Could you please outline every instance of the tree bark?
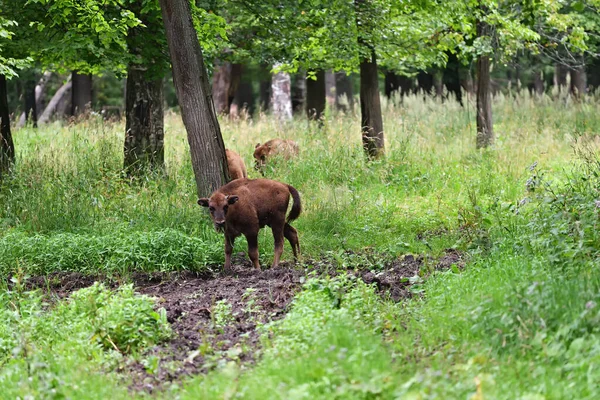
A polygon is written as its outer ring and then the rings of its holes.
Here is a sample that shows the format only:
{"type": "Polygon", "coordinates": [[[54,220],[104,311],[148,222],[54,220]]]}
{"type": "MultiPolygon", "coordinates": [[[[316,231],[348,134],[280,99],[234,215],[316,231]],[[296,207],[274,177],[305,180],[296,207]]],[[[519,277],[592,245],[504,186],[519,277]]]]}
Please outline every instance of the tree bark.
{"type": "Polygon", "coordinates": [[[326,104],[326,91],[325,70],[317,70],[315,76],[316,76],[316,80],[309,78],[306,79],[306,112],[309,120],[320,120],[324,113],[326,104]]]}
{"type": "Polygon", "coordinates": [[[15,150],[11,132],[7,92],[7,83],[4,75],[0,75],[0,181],[9,170],[11,165],[14,161],[15,155],[15,150]]]}
{"type": "Polygon", "coordinates": [[[325,71],[325,91],[326,101],[330,109],[333,109],[336,103],[337,94],[336,85],[336,79],[335,74],[331,70],[325,71]]]}
{"type": "Polygon", "coordinates": [[[585,96],[587,87],[587,79],[586,74],[585,67],[583,64],[578,66],[570,68],[570,92],[573,97],[579,100],[585,96]]]}
{"type": "Polygon", "coordinates": [[[230,115],[236,118],[243,114],[250,116],[253,114],[255,106],[255,100],[252,85],[250,82],[241,81],[239,85],[234,97],[232,103],[230,107],[230,115]]]}
{"type": "Polygon", "coordinates": [[[476,102],[477,112],[477,129],[476,148],[485,148],[493,144],[494,138],[491,102],[491,90],[490,67],[490,58],[486,55],[481,55],[477,62],[477,98],[476,102]]]}
{"type": "Polygon", "coordinates": [[[543,95],[545,90],[543,77],[542,75],[542,71],[539,69],[535,69],[533,75],[534,81],[533,83],[534,91],[537,96],[541,96],[543,95]]]}
{"type": "Polygon", "coordinates": [[[262,64],[260,66],[260,75],[261,77],[259,85],[259,102],[260,108],[264,111],[269,110],[271,105],[270,103],[271,97],[272,76],[271,76],[268,65],[262,64]]]}
{"type": "MultiPolygon", "coordinates": [[[[44,108],[46,87],[49,80],[52,77],[53,73],[49,71],[46,71],[35,87],[35,98],[36,116],[40,116],[44,108]]],[[[17,126],[19,128],[24,126],[26,122],[26,114],[24,111],[20,116],[17,126]]],[[[39,122],[40,117],[37,121],[39,122]]]]}
{"type": "Polygon", "coordinates": [[[91,106],[92,98],[92,76],[79,74],[76,72],[72,72],[72,92],[71,113],[74,117],[87,112],[91,106]]]}
{"type": "Polygon", "coordinates": [[[354,108],[354,97],[353,92],[352,83],[350,79],[347,74],[343,71],[335,72],[336,84],[336,109],[346,112],[348,111],[353,112],[354,108]]]}
{"type": "Polygon", "coordinates": [[[292,119],[291,87],[291,79],[289,74],[282,72],[278,72],[272,76],[271,90],[272,94],[271,102],[273,110],[273,113],[279,121],[288,121],[292,119]]]}
{"type": "Polygon", "coordinates": [[[192,20],[190,4],[188,0],[159,0],[169,48],[175,86],[184,124],[187,130],[193,169],[196,181],[198,196],[207,197],[215,190],[230,180],[224,144],[211,96],[211,91],[203,59],[202,52],[192,20]]]}
{"type": "Polygon", "coordinates": [[[38,121],[40,124],[44,124],[48,122],[52,116],[57,110],[60,103],[66,100],[64,98],[68,98],[72,86],[71,77],[69,77],[66,83],[61,86],[54,95],[51,99],[41,115],[38,121]]]}
{"type": "Polygon", "coordinates": [[[126,127],[124,149],[124,168],[128,176],[140,175],[145,169],[159,170],[164,168],[164,135],[163,90],[162,79],[149,79],[146,75],[146,71],[133,64],[129,64],[126,97],[126,127]]]}
{"type": "Polygon", "coordinates": [[[37,129],[37,114],[36,101],[35,90],[36,84],[34,80],[27,80],[25,83],[25,97],[24,102],[25,118],[26,122],[31,121],[33,127],[37,129]]]}
{"type": "Polygon", "coordinates": [[[383,156],[384,152],[384,136],[378,77],[378,72],[375,51],[371,50],[371,59],[362,59],[360,65],[360,93],[361,115],[361,123],[363,148],[367,156],[371,159],[383,156]]]}
{"type": "Polygon", "coordinates": [[[443,100],[443,91],[444,87],[443,78],[443,72],[440,70],[436,70],[433,74],[433,86],[435,90],[435,96],[439,99],[443,100]]]}
{"type": "Polygon", "coordinates": [[[215,67],[213,76],[212,87],[212,95],[216,113],[220,115],[229,113],[229,94],[231,83],[231,78],[232,64],[228,62],[222,62],[221,64],[215,67]]]}
{"type": "Polygon", "coordinates": [[[586,73],[588,80],[589,91],[596,91],[597,92],[600,87],[600,58],[592,58],[590,63],[588,64],[586,69],[586,73]]]}
{"type": "Polygon", "coordinates": [[[556,65],[555,63],[554,81],[554,85],[557,87],[559,92],[561,92],[566,88],[567,82],[567,77],[568,69],[565,65],[558,63],[556,65]]]}
{"type": "Polygon", "coordinates": [[[292,84],[291,92],[292,110],[293,114],[304,114],[306,111],[306,105],[307,89],[306,74],[304,71],[300,71],[295,74],[292,84]]]}

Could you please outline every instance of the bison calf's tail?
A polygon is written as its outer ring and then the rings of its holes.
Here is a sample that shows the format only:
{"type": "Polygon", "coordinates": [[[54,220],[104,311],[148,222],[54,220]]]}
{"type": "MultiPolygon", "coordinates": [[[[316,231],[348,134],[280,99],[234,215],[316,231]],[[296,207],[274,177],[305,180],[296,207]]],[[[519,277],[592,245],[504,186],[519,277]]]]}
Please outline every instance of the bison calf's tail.
{"type": "Polygon", "coordinates": [[[293,199],[293,205],[289,214],[287,218],[288,223],[298,218],[302,210],[300,196],[298,192],[295,188],[290,185],[288,185],[289,190],[291,195],[293,199]]]}

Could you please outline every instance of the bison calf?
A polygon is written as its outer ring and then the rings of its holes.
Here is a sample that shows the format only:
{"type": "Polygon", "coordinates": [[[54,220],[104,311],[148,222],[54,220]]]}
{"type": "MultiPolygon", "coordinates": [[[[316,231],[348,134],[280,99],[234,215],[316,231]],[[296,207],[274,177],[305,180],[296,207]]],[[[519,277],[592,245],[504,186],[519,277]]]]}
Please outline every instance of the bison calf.
{"type": "Polygon", "coordinates": [[[278,267],[284,244],[284,237],[290,242],[296,260],[300,249],[297,231],[289,223],[301,214],[301,203],[298,191],[290,185],[267,179],[249,179],[245,178],[235,180],[223,186],[214,192],[210,198],[202,198],[198,200],[198,204],[204,207],[208,207],[215,227],[219,231],[224,231],[225,237],[225,270],[231,269],[231,256],[235,239],[243,234],[246,238],[248,243],[248,254],[255,268],[260,269],[258,257],[258,231],[265,226],[271,226],[275,242],[273,268],[278,267]],[[286,215],[290,194],[293,199],[293,205],[286,220],[286,215]]]}
{"type": "Polygon", "coordinates": [[[273,139],[262,144],[258,143],[255,148],[254,155],[256,162],[255,168],[259,169],[264,166],[267,159],[273,156],[279,155],[286,159],[296,156],[298,154],[299,150],[297,143],[291,140],[283,139],[273,139]]]}
{"type": "Polygon", "coordinates": [[[248,177],[246,167],[240,155],[233,151],[226,148],[226,154],[230,176],[231,176],[231,180],[234,180],[248,177]]]}

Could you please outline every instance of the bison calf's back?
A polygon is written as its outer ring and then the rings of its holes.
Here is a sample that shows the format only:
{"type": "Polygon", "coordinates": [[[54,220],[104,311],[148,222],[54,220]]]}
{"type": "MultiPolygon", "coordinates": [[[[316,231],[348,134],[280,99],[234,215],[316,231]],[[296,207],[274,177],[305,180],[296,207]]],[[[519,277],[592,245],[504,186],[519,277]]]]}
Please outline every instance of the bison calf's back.
{"type": "Polygon", "coordinates": [[[231,150],[226,149],[226,154],[230,176],[231,176],[231,180],[234,180],[243,178],[247,178],[247,172],[246,167],[242,159],[239,154],[231,150]]]}
{"type": "Polygon", "coordinates": [[[245,236],[248,242],[248,250],[249,256],[256,268],[261,269],[258,260],[258,231],[265,226],[271,226],[275,243],[273,267],[277,267],[283,250],[284,238],[289,241],[296,259],[299,253],[299,242],[297,230],[291,226],[290,222],[298,218],[301,212],[301,201],[298,191],[290,185],[267,179],[260,179],[252,180],[243,178],[232,181],[220,188],[212,194],[210,198],[203,198],[198,200],[198,204],[209,209],[210,214],[216,229],[225,233],[225,269],[229,269],[231,265],[231,255],[235,239],[241,235],[245,236]],[[286,218],[290,195],[294,201],[289,214],[286,218]]]}
{"type": "Polygon", "coordinates": [[[271,157],[276,156],[280,156],[285,159],[289,159],[298,155],[299,149],[297,143],[292,140],[286,139],[273,139],[262,144],[258,143],[255,148],[254,155],[257,169],[265,165],[266,161],[271,157]]]}

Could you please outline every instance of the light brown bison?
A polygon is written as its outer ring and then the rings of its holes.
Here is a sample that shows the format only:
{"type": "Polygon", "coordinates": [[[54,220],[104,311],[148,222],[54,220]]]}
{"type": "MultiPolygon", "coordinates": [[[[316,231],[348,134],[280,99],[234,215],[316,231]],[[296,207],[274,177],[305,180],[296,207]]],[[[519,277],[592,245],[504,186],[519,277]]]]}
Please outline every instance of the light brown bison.
{"type": "Polygon", "coordinates": [[[278,267],[284,244],[284,237],[290,242],[296,260],[300,250],[297,230],[289,224],[301,214],[301,203],[298,191],[290,185],[267,179],[252,179],[243,178],[232,181],[217,190],[208,198],[202,198],[198,200],[198,204],[204,207],[208,207],[215,227],[219,231],[224,231],[225,237],[225,271],[231,268],[231,256],[235,239],[243,234],[246,238],[248,243],[248,254],[255,268],[260,269],[258,257],[258,231],[265,226],[270,226],[273,233],[275,245],[274,253],[273,268],[278,267]],[[290,194],[293,199],[293,205],[286,220],[286,215],[290,194]]]}
{"type": "Polygon", "coordinates": [[[256,161],[255,168],[259,169],[264,166],[268,158],[278,155],[286,159],[290,159],[290,158],[298,155],[299,151],[298,144],[292,140],[284,139],[273,139],[261,144],[259,143],[255,146],[254,157],[256,161]]]}
{"type": "Polygon", "coordinates": [[[226,153],[229,171],[232,180],[243,178],[248,178],[246,167],[242,159],[239,154],[231,150],[226,149],[226,153]]]}

